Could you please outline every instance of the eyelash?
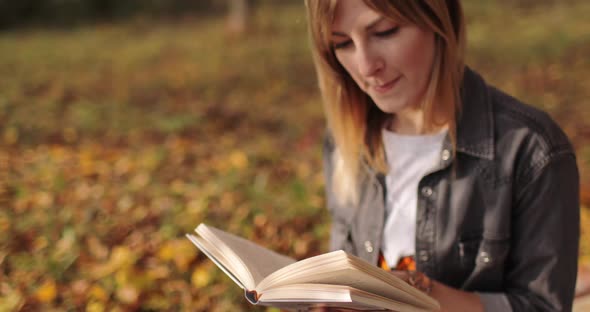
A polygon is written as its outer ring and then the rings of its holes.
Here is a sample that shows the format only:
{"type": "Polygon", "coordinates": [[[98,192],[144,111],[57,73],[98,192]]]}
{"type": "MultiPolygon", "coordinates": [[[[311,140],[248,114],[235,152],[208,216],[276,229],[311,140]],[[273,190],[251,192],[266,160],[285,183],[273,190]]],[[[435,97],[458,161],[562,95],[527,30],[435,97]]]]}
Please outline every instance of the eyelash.
{"type": "MultiPolygon", "coordinates": [[[[396,26],[391,28],[384,31],[375,33],[375,36],[382,38],[387,37],[394,34],[399,30],[399,26],[396,26]]],[[[352,42],[352,40],[348,40],[340,43],[334,43],[333,45],[333,49],[337,50],[338,49],[342,49],[348,47],[352,42]]]]}
{"type": "Polygon", "coordinates": [[[386,37],[394,34],[399,30],[399,26],[396,26],[382,32],[378,32],[374,35],[377,35],[379,37],[386,37]]]}
{"type": "Polygon", "coordinates": [[[337,43],[333,43],[332,45],[334,50],[342,49],[345,48],[351,44],[353,42],[350,40],[348,40],[343,42],[337,43]]]}

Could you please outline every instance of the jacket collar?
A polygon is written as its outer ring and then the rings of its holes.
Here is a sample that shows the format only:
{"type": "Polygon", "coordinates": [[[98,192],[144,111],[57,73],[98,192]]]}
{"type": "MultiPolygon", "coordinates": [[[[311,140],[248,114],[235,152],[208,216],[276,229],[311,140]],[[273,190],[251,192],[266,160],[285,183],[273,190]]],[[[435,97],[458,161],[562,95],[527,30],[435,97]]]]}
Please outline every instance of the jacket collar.
{"type": "Polygon", "coordinates": [[[462,102],[461,111],[457,123],[457,151],[463,153],[473,156],[491,160],[494,158],[494,130],[493,109],[490,97],[490,90],[481,76],[466,66],[461,89],[461,98],[462,102]]]}

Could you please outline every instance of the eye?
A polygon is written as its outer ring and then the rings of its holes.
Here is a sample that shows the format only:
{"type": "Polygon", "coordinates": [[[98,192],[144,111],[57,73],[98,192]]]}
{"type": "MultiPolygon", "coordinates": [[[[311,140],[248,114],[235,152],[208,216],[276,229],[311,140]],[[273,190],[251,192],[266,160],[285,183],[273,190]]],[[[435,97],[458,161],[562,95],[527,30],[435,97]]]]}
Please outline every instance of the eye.
{"type": "Polygon", "coordinates": [[[347,41],[337,42],[338,43],[334,42],[333,41],[332,46],[334,50],[347,48],[348,47],[352,44],[352,40],[345,40],[347,41]]]}
{"type": "Polygon", "coordinates": [[[384,31],[378,32],[375,33],[376,36],[381,37],[387,37],[394,34],[399,30],[399,26],[394,26],[396,27],[393,27],[384,31]]]}

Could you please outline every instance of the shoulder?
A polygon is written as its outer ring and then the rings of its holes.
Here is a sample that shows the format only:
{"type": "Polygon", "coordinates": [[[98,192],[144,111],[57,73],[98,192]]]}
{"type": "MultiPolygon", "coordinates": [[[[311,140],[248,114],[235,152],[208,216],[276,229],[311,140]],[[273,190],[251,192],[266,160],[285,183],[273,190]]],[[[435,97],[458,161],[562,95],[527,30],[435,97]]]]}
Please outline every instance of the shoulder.
{"type": "Polygon", "coordinates": [[[510,166],[503,166],[509,168],[513,175],[513,180],[517,186],[519,185],[523,188],[538,177],[555,163],[564,161],[576,166],[576,160],[573,146],[565,133],[555,120],[547,113],[533,106],[527,104],[491,86],[489,90],[490,103],[493,111],[495,156],[499,162],[510,162],[510,166]]]}
{"type": "Polygon", "coordinates": [[[558,124],[553,120],[549,114],[537,108],[527,104],[499,90],[492,86],[489,86],[489,94],[494,116],[494,120],[495,124],[494,128],[497,139],[507,136],[513,137],[513,140],[528,142],[533,143],[538,151],[548,157],[554,153],[573,152],[573,148],[567,136],[558,124]]]}
{"type": "Polygon", "coordinates": [[[462,98],[463,104],[460,117],[457,124],[457,150],[471,155],[491,160],[497,158],[510,160],[510,153],[519,153],[513,157],[520,159],[528,155],[535,159],[528,159],[535,163],[541,159],[547,159],[563,153],[573,153],[573,149],[565,133],[553,119],[545,112],[521,101],[488,84],[480,75],[469,68],[466,68],[462,87],[462,98]]]}

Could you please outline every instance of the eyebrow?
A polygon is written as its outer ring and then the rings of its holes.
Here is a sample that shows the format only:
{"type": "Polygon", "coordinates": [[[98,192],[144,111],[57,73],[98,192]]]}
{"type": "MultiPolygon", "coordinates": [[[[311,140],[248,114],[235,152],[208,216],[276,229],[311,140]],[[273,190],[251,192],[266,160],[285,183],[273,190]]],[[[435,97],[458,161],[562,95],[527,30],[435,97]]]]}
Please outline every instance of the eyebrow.
{"type": "MultiPolygon", "coordinates": [[[[369,30],[374,27],[379,23],[385,19],[385,18],[386,17],[382,16],[378,18],[365,27],[365,30],[369,30]]],[[[340,32],[332,32],[332,35],[335,36],[345,37],[348,36],[344,33],[340,32]]]]}

